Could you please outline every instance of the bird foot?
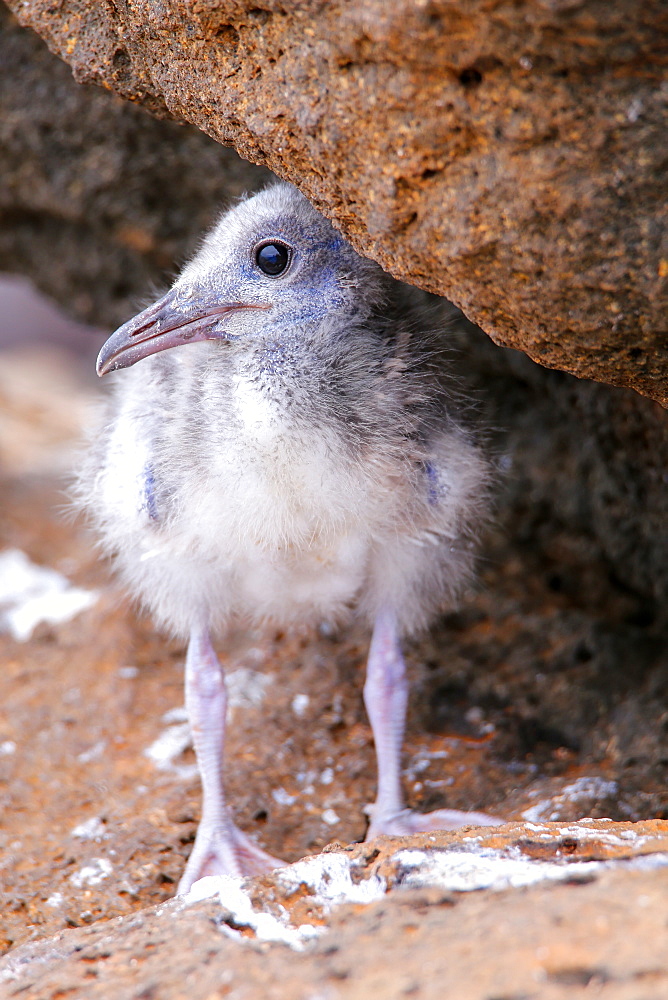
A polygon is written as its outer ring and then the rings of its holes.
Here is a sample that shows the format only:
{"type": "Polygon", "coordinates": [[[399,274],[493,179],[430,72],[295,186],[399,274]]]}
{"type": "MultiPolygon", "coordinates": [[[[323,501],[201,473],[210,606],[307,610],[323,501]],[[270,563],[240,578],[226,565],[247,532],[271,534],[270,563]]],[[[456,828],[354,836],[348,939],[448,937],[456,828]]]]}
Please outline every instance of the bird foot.
{"type": "Polygon", "coordinates": [[[178,896],[187,893],[195,882],[208,875],[224,875],[238,877],[260,875],[284,866],[287,862],[268,854],[230,820],[224,822],[210,823],[202,821],[198,829],[194,846],[178,888],[178,896]]]}
{"type": "Polygon", "coordinates": [[[372,817],[365,839],[369,841],[382,834],[398,836],[441,830],[452,830],[467,826],[492,826],[502,824],[503,820],[481,812],[468,812],[444,809],[422,814],[409,808],[375,817],[375,806],[370,806],[367,811],[372,817]]]}

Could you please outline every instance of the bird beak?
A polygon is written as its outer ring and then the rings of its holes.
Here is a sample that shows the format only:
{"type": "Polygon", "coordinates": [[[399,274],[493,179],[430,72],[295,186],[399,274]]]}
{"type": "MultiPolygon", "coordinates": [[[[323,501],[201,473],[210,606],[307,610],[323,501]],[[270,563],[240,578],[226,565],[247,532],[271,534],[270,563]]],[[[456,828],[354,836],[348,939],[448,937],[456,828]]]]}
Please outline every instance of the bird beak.
{"type": "Polygon", "coordinates": [[[105,342],[98,356],[96,369],[99,377],[115,370],[129,367],[146,357],[180,345],[206,340],[233,339],[221,326],[221,320],[234,312],[251,309],[268,310],[271,305],[236,302],[221,303],[214,300],[207,302],[201,291],[177,286],[159,300],[123,325],[105,342]]]}

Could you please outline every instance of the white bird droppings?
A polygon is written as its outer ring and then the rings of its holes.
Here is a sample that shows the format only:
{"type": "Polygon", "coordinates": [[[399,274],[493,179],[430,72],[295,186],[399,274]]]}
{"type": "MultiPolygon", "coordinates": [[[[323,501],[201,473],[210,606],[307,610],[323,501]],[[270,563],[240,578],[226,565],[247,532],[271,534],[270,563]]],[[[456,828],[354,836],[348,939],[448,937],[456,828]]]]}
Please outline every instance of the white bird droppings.
{"type": "Polygon", "coordinates": [[[240,667],[226,675],[226,684],[228,708],[242,708],[259,707],[264,700],[266,687],[274,681],[272,677],[246,667],[240,667]]]}
{"type": "Polygon", "coordinates": [[[304,715],[308,707],[310,700],[309,695],[302,693],[298,693],[293,698],[291,704],[292,710],[296,716],[301,717],[304,715]]]}
{"type": "MultiPolygon", "coordinates": [[[[290,924],[287,912],[282,911],[280,918],[271,913],[255,910],[241,880],[229,877],[220,876],[218,890],[221,905],[233,918],[236,925],[250,928],[254,931],[257,939],[270,942],[281,942],[290,946],[296,950],[302,950],[305,944],[316,937],[322,932],[322,928],[307,924],[295,927],[290,924]]],[[[221,928],[230,936],[240,939],[241,933],[222,923],[221,928]]]]}
{"type": "Polygon", "coordinates": [[[305,859],[277,870],[272,877],[276,881],[265,906],[259,900],[255,879],[210,876],[199,880],[183,900],[188,905],[218,894],[223,912],[222,931],[241,942],[247,940],[244,930],[251,930],[257,940],[282,942],[299,951],[327,929],[323,918],[337,905],[347,903],[366,905],[381,899],[389,890],[435,887],[450,892],[468,892],[483,889],[496,891],[520,888],[543,882],[595,877],[602,871],[620,867],[631,869],[655,869],[668,866],[668,853],[605,860],[573,861],[566,858],[548,861],[526,857],[515,847],[500,850],[478,846],[472,841],[470,848],[408,848],[398,851],[387,860],[393,873],[391,888],[383,876],[344,852],[329,852],[305,859]],[[298,899],[302,905],[307,895],[309,910],[317,914],[317,923],[295,925],[290,918],[291,898],[298,899]]]}
{"type": "Polygon", "coordinates": [[[617,781],[608,780],[598,776],[591,777],[580,777],[573,782],[564,786],[562,794],[574,800],[582,798],[591,798],[596,797],[601,798],[617,796],[619,789],[617,781]]]}
{"type": "MultiPolygon", "coordinates": [[[[398,852],[395,859],[402,868],[401,885],[407,888],[417,888],[428,885],[441,887],[450,891],[466,892],[481,889],[493,889],[497,890],[527,886],[544,880],[559,881],[573,877],[573,867],[569,865],[505,856],[491,850],[473,854],[466,851],[426,851],[409,849],[398,852]]],[[[590,874],[600,870],[602,862],[578,862],[578,873],[590,874]]]]}
{"type": "Polygon", "coordinates": [[[71,832],[71,836],[84,840],[95,840],[109,837],[106,831],[104,823],[100,817],[94,816],[78,825],[73,828],[71,832]]]}
{"type": "MultiPolygon", "coordinates": [[[[607,780],[599,776],[583,776],[564,786],[560,793],[550,798],[544,799],[523,811],[522,815],[525,820],[532,822],[559,821],[565,806],[581,803],[586,807],[594,800],[599,800],[617,797],[619,790],[618,784],[614,781],[607,780]]],[[[587,807],[584,811],[590,811],[587,807]]]]}
{"type": "Polygon", "coordinates": [[[287,806],[292,805],[296,800],[297,796],[291,795],[282,787],[279,787],[272,790],[272,797],[277,804],[287,806]]]}
{"type": "Polygon", "coordinates": [[[87,763],[96,760],[101,759],[107,746],[106,740],[99,740],[87,750],[82,752],[77,755],[77,760],[82,763],[87,763]]]}
{"type": "MultiPolygon", "coordinates": [[[[185,765],[176,763],[177,758],[192,746],[192,741],[189,722],[177,722],[168,726],[144,752],[145,756],[152,760],[158,770],[172,773],[184,780],[190,780],[198,775],[199,771],[196,764],[185,765]]],[[[167,713],[163,719],[170,715],[174,717],[176,709],[171,713],[167,713]]]]}
{"type": "MultiPolygon", "coordinates": [[[[302,924],[298,926],[291,924],[287,909],[279,904],[272,913],[254,909],[249,893],[252,879],[233,878],[228,876],[210,876],[197,881],[184,899],[187,905],[217,894],[228,921],[220,926],[228,936],[243,940],[239,927],[252,929],[258,940],[284,943],[296,950],[300,950],[327,929],[321,925],[302,924]]],[[[382,897],[386,890],[385,880],[375,875],[357,882],[353,880],[351,860],[341,854],[331,853],[308,858],[280,870],[275,874],[281,886],[288,894],[308,888],[312,890],[312,905],[328,913],[334,905],[346,902],[367,904],[382,897]]]]}
{"type": "Polygon", "coordinates": [[[139,672],[138,667],[129,665],[119,667],[118,672],[118,676],[123,679],[133,679],[138,676],[139,672]]]}
{"type": "Polygon", "coordinates": [[[30,638],[35,627],[40,623],[58,624],[69,620],[95,603],[99,596],[97,591],[90,591],[71,586],[66,577],[51,568],[39,566],[31,562],[20,549],[8,549],[0,553],[0,629],[10,633],[15,640],[23,642],[30,638]]]}
{"type": "Polygon", "coordinates": [[[105,858],[94,858],[86,865],[76,872],[71,875],[69,880],[76,888],[93,887],[98,885],[108,877],[113,870],[112,864],[105,858]]]}
{"type": "Polygon", "coordinates": [[[380,898],[385,894],[387,887],[385,879],[374,874],[365,879],[352,878],[359,872],[357,866],[346,854],[331,852],[304,859],[277,871],[277,878],[281,885],[289,891],[298,891],[303,885],[311,889],[317,903],[329,910],[334,905],[344,903],[368,904],[380,898]]]}

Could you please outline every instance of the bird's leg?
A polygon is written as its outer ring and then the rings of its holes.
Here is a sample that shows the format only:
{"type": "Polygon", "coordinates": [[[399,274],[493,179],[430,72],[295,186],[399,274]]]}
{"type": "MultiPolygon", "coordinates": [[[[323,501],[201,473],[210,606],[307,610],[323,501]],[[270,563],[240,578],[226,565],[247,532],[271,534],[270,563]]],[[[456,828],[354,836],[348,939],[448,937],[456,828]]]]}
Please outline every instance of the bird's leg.
{"type": "Polygon", "coordinates": [[[496,825],[502,821],[483,813],[444,809],[424,814],[406,808],[401,785],[401,755],[405,726],[408,691],[404,660],[401,650],[395,615],[386,608],[377,614],[370,648],[364,692],[364,700],[374,736],[378,771],[377,799],[369,811],[371,821],[365,839],[369,840],[380,834],[402,835],[431,830],[452,829],[466,825],[496,825]]]}
{"type": "Polygon", "coordinates": [[[206,875],[254,875],[281,867],[284,862],[266,853],[239,829],[232,820],[225,800],[222,771],[226,718],[227,700],[224,673],[213,648],[206,627],[195,627],[191,632],[186,660],[185,681],[185,699],[203,790],[202,815],[194,846],[178,888],[179,894],[187,893],[196,880],[206,875]]]}

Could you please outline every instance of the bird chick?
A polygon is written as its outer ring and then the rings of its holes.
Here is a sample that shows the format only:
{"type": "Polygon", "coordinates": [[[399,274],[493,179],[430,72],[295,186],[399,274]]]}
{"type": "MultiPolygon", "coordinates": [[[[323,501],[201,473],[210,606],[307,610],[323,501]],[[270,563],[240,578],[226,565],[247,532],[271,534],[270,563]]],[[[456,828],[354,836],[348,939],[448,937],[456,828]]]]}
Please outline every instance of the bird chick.
{"type": "Polygon", "coordinates": [[[484,814],[443,810],[423,816],[406,808],[399,779],[407,690],[400,638],[427,625],[472,575],[474,535],[486,508],[488,463],[458,411],[441,332],[432,333],[416,296],[354,251],[296,189],[281,182],[226,212],[166,295],[120,328],[103,346],[98,361],[99,375],[143,362],[117,378],[105,429],[93,444],[78,490],[129,591],[151,611],[159,625],[188,639],[184,692],[203,786],[202,818],[179,893],[205,874],[254,874],[280,865],[234,824],[225,800],[222,777],[226,706],[224,676],[209,638],[235,621],[279,624],[341,622],[360,614],[373,628],[364,695],[376,746],[379,785],[367,837],[496,821],[484,814]]]}

